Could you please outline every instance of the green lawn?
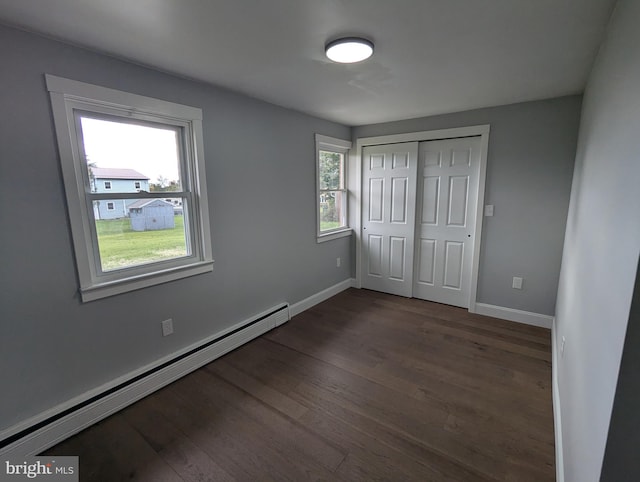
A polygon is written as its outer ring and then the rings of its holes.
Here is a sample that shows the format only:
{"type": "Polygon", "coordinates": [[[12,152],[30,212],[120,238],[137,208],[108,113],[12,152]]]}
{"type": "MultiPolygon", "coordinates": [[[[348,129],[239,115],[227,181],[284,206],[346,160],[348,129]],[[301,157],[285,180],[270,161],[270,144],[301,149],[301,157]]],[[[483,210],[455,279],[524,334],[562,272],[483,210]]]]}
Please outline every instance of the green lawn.
{"type": "Polygon", "coordinates": [[[320,225],[321,231],[324,231],[337,228],[340,227],[340,222],[336,221],[322,221],[321,219],[320,225]]]}
{"type": "Polygon", "coordinates": [[[101,261],[103,270],[112,270],[157,261],[170,259],[187,255],[186,247],[183,216],[175,216],[175,227],[171,229],[136,232],[131,230],[130,222],[128,218],[112,220],[97,220],[96,225],[101,261]]]}

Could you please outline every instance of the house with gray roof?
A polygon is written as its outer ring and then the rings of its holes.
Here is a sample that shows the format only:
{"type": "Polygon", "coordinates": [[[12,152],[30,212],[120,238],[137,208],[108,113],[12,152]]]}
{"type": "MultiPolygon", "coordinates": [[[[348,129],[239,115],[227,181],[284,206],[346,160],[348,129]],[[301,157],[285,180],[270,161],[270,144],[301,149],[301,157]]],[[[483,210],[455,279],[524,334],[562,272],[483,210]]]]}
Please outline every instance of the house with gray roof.
{"type": "MultiPolygon", "coordinates": [[[[128,193],[144,191],[149,191],[149,177],[133,169],[121,168],[110,168],[90,167],[90,179],[92,192],[97,193],[128,193]]],[[[128,217],[129,213],[128,207],[136,201],[134,200],[124,200],[114,199],[108,200],[94,201],[94,213],[95,219],[115,219],[128,217]]]]}

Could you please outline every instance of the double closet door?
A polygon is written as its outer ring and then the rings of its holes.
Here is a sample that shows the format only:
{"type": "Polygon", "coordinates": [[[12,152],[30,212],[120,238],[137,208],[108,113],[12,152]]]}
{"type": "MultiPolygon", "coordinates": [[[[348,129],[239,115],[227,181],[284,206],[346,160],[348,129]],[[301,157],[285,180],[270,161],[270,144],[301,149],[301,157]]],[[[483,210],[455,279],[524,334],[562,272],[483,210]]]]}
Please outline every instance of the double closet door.
{"type": "Polygon", "coordinates": [[[365,147],[363,151],[362,274],[362,286],[369,289],[468,308],[470,292],[480,165],[480,136],[419,142],[412,142],[365,147]]]}

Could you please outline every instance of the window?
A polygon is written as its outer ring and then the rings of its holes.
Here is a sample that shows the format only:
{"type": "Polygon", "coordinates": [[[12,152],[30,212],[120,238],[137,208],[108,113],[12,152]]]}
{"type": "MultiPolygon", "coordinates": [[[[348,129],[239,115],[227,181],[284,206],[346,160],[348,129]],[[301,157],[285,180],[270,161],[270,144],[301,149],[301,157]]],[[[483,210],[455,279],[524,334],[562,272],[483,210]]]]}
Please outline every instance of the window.
{"type": "Polygon", "coordinates": [[[317,232],[318,242],[324,241],[350,235],[352,230],[348,227],[347,216],[347,201],[348,192],[346,188],[346,162],[348,151],[351,146],[351,142],[316,134],[317,191],[316,195],[317,203],[317,232]]]}
{"type": "Polygon", "coordinates": [[[47,87],[50,93],[79,277],[82,300],[89,301],[210,271],[212,266],[209,220],[202,138],[202,113],[199,109],[52,76],[46,75],[47,87]],[[180,202],[180,215],[175,212],[173,204],[165,201],[168,193],[180,202]],[[107,178],[101,191],[96,180],[107,178]],[[143,182],[148,192],[140,189],[143,182]]]}

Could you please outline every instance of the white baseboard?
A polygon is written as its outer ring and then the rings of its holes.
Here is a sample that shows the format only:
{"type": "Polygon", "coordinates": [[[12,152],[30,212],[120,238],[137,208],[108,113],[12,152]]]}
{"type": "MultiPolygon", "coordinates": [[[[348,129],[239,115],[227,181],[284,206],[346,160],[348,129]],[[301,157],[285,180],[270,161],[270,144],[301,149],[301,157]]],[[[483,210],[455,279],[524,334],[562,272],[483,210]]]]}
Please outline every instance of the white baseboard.
{"type": "Polygon", "coordinates": [[[289,309],[291,318],[312,307],[353,286],[355,282],[355,279],[347,279],[307,298],[297,303],[292,304],[289,309]]]}
{"type": "Polygon", "coordinates": [[[292,317],[333,296],[353,286],[356,280],[348,279],[341,282],[290,306],[283,303],[194,344],[91,390],[0,432],[0,441],[15,437],[23,431],[28,433],[0,449],[0,458],[17,460],[36,455],[58,443],[208,363],[272,329],[285,323],[292,317]],[[29,431],[32,427],[43,425],[35,430],[29,431]],[[60,417],[65,411],[70,413],[60,417]]]}
{"type": "Polygon", "coordinates": [[[562,434],[561,408],[559,387],[558,382],[558,368],[557,363],[558,357],[554,317],[530,312],[481,303],[476,303],[473,312],[475,313],[507,320],[551,329],[552,345],[552,396],[554,420],[555,451],[556,477],[556,482],[564,482],[564,474],[562,434]]]}
{"type": "Polygon", "coordinates": [[[552,394],[554,421],[555,447],[556,477],[556,482],[564,482],[563,446],[561,412],[561,405],[558,381],[558,366],[557,364],[558,356],[556,336],[556,324],[554,318],[552,326],[552,394]]]}
{"type": "Polygon", "coordinates": [[[474,313],[526,324],[546,328],[551,329],[553,320],[553,316],[544,315],[536,313],[481,303],[476,303],[474,313]]]}
{"type": "Polygon", "coordinates": [[[36,455],[69,437],[208,363],[289,320],[289,308],[287,304],[281,304],[220,332],[215,335],[163,358],[55,407],[1,432],[1,441],[6,439],[75,407],[82,406],[68,414],[57,418],[0,449],[0,458],[17,460],[36,455]],[[88,401],[109,391],[113,392],[87,404],[88,401]],[[118,389],[119,386],[137,378],[141,378],[118,389]]]}

